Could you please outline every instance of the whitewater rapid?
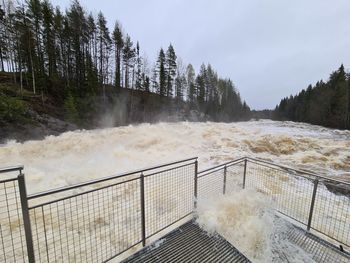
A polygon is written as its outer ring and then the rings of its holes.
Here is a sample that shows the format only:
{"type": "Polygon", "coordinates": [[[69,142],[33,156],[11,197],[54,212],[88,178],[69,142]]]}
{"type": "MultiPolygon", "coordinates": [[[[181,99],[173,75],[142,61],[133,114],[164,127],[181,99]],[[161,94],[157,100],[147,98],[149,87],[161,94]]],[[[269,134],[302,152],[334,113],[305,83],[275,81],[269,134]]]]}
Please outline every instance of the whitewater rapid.
{"type": "MultiPolygon", "coordinates": [[[[199,170],[245,156],[256,157],[299,168],[306,168],[331,176],[342,176],[342,179],[350,180],[350,131],[334,130],[308,124],[264,120],[234,123],[192,123],[188,122],[172,123],[144,124],[113,128],[67,132],[57,136],[48,136],[44,140],[19,143],[11,140],[0,146],[0,167],[23,164],[28,193],[34,193],[86,181],[141,168],[191,157],[199,157],[199,170]]],[[[270,262],[273,257],[273,251],[282,247],[285,255],[297,255],[298,262],[313,262],[310,256],[284,238],[289,226],[286,221],[276,221],[270,201],[258,192],[237,189],[235,192],[217,200],[198,200],[197,223],[209,233],[219,233],[256,262],[270,262]]],[[[150,189],[148,199],[159,216],[164,216],[164,210],[160,204],[181,203],[178,196],[162,193],[167,190],[156,186],[150,189]],[[152,200],[153,196],[167,196],[168,200],[152,200]]],[[[129,224],[137,221],[137,214],[126,222],[116,217],[114,224],[129,224]]],[[[124,199],[111,206],[128,203],[127,197],[136,193],[129,192],[124,199]]],[[[107,223],[97,227],[104,228],[108,233],[114,225],[107,223]]],[[[80,235],[79,231],[72,224],[71,235],[80,235]]],[[[101,238],[95,241],[108,247],[107,240],[101,238]]],[[[114,247],[126,242],[123,238],[115,241],[114,247]]],[[[167,213],[172,214],[178,210],[173,206],[167,213]]],[[[8,222],[1,222],[9,230],[8,222]]],[[[58,231],[55,226],[51,226],[55,234],[58,231]]],[[[324,189],[325,194],[333,194],[324,189]]]]}
{"type": "Polygon", "coordinates": [[[340,175],[350,178],[350,132],[328,129],[322,127],[299,123],[263,120],[233,123],[192,123],[188,122],[172,123],[144,124],[104,129],[90,130],[83,130],[64,133],[58,136],[49,136],[40,141],[29,141],[22,143],[10,141],[0,147],[0,167],[21,164],[25,166],[25,170],[28,192],[33,193],[89,180],[170,161],[198,156],[200,170],[210,166],[244,156],[257,157],[300,168],[306,168],[318,171],[328,175],[340,175]]]}

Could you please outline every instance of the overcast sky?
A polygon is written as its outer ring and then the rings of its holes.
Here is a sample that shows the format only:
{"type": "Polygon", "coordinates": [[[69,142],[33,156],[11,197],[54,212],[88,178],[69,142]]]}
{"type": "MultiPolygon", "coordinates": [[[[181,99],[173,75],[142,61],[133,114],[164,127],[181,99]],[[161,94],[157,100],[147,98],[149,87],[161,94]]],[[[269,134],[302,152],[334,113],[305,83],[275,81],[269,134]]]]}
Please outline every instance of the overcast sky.
{"type": "MultiPolygon", "coordinates": [[[[273,108],[284,97],[297,92],[320,79],[328,79],[329,73],[344,63],[345,68],[350,68],[350,0],[202,0],[97,0],[81,0],[82,7],[96,15],[100,9],[107,18],[111,31],[116,20],[120,21],[124,29],[132,38],[134,42],[138,41],[151,62],[155,60],[160,47],[167,48],[170,42],[174,45],[177,54],[186,63],[192,63],[198,71],[201,62],[212,64],[220,76],[232,79],[244,100],[254,109],[273,108]]],[[[71,0],[53,0],[53,4],[65,9],[70,5],[71,0]]]]}

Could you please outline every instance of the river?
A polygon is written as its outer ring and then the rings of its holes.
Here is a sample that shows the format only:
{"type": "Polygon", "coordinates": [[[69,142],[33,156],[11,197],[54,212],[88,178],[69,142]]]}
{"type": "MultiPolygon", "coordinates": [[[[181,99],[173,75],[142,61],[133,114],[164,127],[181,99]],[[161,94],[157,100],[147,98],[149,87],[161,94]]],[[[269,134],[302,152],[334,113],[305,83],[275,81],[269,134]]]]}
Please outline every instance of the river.
{"type": "MultiPolygon", "coordinates": [[[[346,180],[350,180],[350,131],[340,131],[302,123],[282,122],[267,120],[230,123],[194,123],[188,122],[133,125],[113,128],[67,132],[57,136],[48,136],[44,140],[21,142],[9,141],[0,147],[0,167],[20,164],[24,166],[28,193],[34,193],[123,172],[190,157],[199,157],[199,170],[234,159],[245,156],[256,157],[297,168],[308,169],[330,176],[340,177],[346,180]]],[[[283,242],[285,254],[300,254],[300,262],[311,262],[311,258],[282,238],[286,228],[285,223],[276,222],[268,200],[257,193],[238,191],[233,195],[218,201],[199,203],[199,224],[208,231],[217,231],[224,236],[257,262],[270,262],[274,244],[283,242]]],[[[76,230],[73,226],[71,232],[77,235],[76,230]]]]}
{"type": "Polygon", "coordinates": [[[83,130],[63,133],[59,136],[48,136],[43,140],[20,143],[10,141],[0,147],[0,166],[21,164],[25,166],[25,172],[28,185],[28,192],[32,193],[72,184],[117,173],[149,166],[161,163],[195,156],[199,156],[199,169],[201,169],[233,159],[245,156],[257,157],[298,168],[309,169],[332,176],[350,177],[350,131],[334,130],[302,123],[284,122],[263,120],[233,123],[192,123],[188,122],[172,123],[144,124],[113,128],[92,130],[83,130]]]}

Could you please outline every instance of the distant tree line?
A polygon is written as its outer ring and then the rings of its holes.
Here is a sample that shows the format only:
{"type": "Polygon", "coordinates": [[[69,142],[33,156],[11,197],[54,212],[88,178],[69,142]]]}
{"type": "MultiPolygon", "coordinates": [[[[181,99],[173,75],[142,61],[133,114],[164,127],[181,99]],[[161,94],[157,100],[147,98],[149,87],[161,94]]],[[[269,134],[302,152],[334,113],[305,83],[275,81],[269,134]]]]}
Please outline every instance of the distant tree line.
{"type": "Polygon", "coordinates": [[[274,118],[281,120],[289,120],[303,122],[335,128],[344,129],[350,129],[350,74],[345,72],[344,66],[342,64],[338,70],[334,71],[330,76],[327,82],[320,80],[314,86],[309,85],[307,89],[301,91],[299,94],[282,99],[278,106],[277,105],[274,114],[274,118]]]}
{"type": "Polygon", "coordinates": [[[159,98],[166,97],[187,103],[218,120],[232,120],[248,118],[250,110],[247,104],[241,100],[240,95],[231,80],[220,78],[211,66],[203,64],[197,75],[191,64],[185,65],[177,55],[171,43],[166,50],[160,49],[156,63],[150,65],[147,57],[141,54],[141,49],[138,42],[134,43],[129,35],[124,32],[119,22],[115,23],[114,30],[110,32],[104,15],[99,11],[97,17],[83,9],[78,0],[73,0],[71,6],[63,13],[59,7],[53,7],[49,0],[28,0],[24,2],[15,2],[8,0],[0,4],[0,71],[5,71],[13,73],[13,81],[20,86],[21,91],[25,90],[40,96],[49,96],[53,98],[72,114],[77,115],[86,109],[80,101],[93,97],[99,96],[106,100],[106,94],[113,85],[116,96],[121,89],[127,89],[159,94],[159,98]]]}

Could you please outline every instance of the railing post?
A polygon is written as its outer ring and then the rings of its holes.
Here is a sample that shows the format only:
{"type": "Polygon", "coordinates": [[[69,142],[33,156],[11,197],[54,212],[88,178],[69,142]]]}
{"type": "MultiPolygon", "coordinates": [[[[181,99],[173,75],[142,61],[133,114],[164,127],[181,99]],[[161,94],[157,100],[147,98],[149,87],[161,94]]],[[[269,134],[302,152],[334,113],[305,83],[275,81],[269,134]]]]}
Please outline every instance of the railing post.
{"type": "Polygon", "coordinates": [[[314,185],[312,197],[310,208],[309,214],[307,227],[307,231],[309,231],[311,228],[312,219],[313,215],[315,200],[317,192],[318,182],[319,184],[319,180],[317,177],[314,182],[314,185]]]}
{"type": "Polygon", "coordinates": [[[145,199],[144,182],[144,175],[141,171],[140,180],[140,191],[141,209],[141,221],[142,241],[142,245],[145,246],[146,244],[146,230],[145,213],[145,199]]]}
{"type": "Polygon", "coordinates": [[[225,164],[224,169],[224,174],[223,189],[223,194],[227,193],[226,192],[226,182],[227,172],[227,168],[225,164]]]}
{"type": "Polygon", "coordinates": [[[24,175],[20,169],[20,173],[18,176],[18,181],[20,196],[22,212],[24,229],[25,231],[25,235],[26,243],[27,247],[28,259],[30,263],[34,263],[35,261],[35,257],[33,244],[33,240],[31,227],[30,218],[29,212],[27,195],[25,181],[24,175]]]}
{"type": "Polygon", "coordinates": [[[194,209],[198,208],[197,207],[197,203],[198,187],[198,160],[196,160],[195,162],[195,166],[194,183],[194,209]]]}
{"type": "Polygon", "coordinates": [[[244,162],[244,166],[243,181],[243,189],[245,189],[246,179],[246,174],[247,164],[247,160],[246,158],[244,162]]]}

